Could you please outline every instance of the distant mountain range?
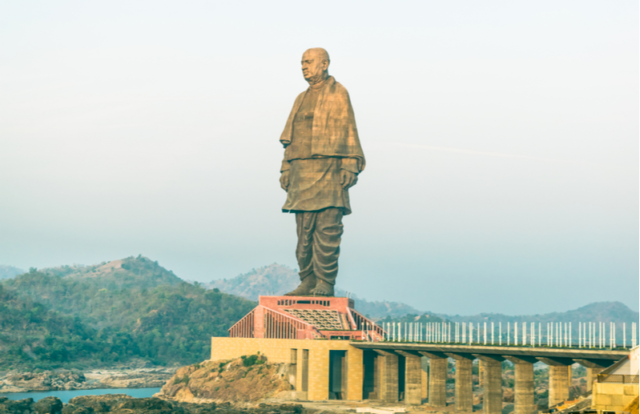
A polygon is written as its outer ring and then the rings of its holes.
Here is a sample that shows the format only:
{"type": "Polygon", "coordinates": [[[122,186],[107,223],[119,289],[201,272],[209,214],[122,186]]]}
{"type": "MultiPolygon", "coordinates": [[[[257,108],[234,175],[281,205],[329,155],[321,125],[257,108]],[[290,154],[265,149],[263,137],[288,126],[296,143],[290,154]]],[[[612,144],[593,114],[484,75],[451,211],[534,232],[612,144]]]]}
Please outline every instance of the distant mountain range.
{"type": "MultiPolygon", "coordinates": [[[[640,314],[620,302],[599,302],[589,304],[577,309],[564,312],[519,316],[491,313],[464,316],[435,313],[431,310],[419,310],[404,303],[392,301],[369,301],[350,293],[355,302],[356,309],[375,320],[404,321],[417,317],[456,322],[466,322],[481,323],[486,321],[501,322],[589,322],[626,322],[639,321],[640,314]]],[[[149,259],[141,258],[148,268],[142,269],[128,264],[129,258],[88,266],[76,265],[55,267],[40,270],[50,275],[73,279],[100,279],[100,283],[112,289],[134,287],[142,289],[163,285],[174,286],[185,281],[149,259]]],[[[228,279],[218,279],[201,285],[206,289],[218,289],[222,292],[241,297],[256,302],[260,295],[281,295],[294,289],[299,283],[298,271],[283,265],[274,263],[228,279]]],[[[12,278],[25,271],[11,266],[0,266],[0,279],[12,278]]],[[[346,292],[338,288],[335,293],[340,296],[347,296],[346,292]]]]}
{"type": "Polygon", "coordinates": [[[515,316],[492,313],[482,313],[477,315],[467,316],[437,314],[453,322],[466,322],[481,323],[486,321],[519,323],[526,322],[537,322],[541,323],[552,322],[609,322],[623,323],[638,322],[640,315],[621,302],[596,302],[584,306],[577,309],[564,312],[555,312],[543,314],[515,316]]]}
{"type": "MultiPolygon", "coordinates": [[[[490,313],[466,316],[441,314],[425,310],[418,310],[411,306],[400,302],[388,301],[369,301],[350,294],[355,301],[355,306],[357,310],[376,320],[395,321],[421,320],[438,321],[445,320],[453,322],[466,322],[481,323],[486,321],[501,322],[574,322],[581,321],[630,323],[639,319],[639,314],[620,302],[601,302],[589,304],[578,309],[565,312],[556,312],[544,314],[518,316],[490,313]]],[[[205,285],[209,289],[217,288],[221,291],[256,301],[260,295],[281,295],[294,289],[299,283],[299,277],[297,271],[288,267],[274,263],[228,279],[215,280],[205,285]]],[[[337,289],[335,294],[342,296],[346,295],[345,291],[337,289]]]]}
{"type": "MultiPolygon", "coordinates": [[[[215,280],[205,285],[209,289],[217,288],[223,292],[239,296],[256,301],[260,295],[281,295],[295,289],[300,282],[298,271],[275,263],[267,266],[252,270],[246,274],[242,274],[230,279],[215,280]]],[[[372,318],[377,319],[387,316],[394,317],[400,317],[407,314],[417,314],[421,312],[410,306],[402,303],[390,301],[368,301],[351,294],[350,297],[354,298],[356,310],[372,318]]],[[[336,296],[346,296],[347,292],[337,289],[336,296]]]]}
{"type": "Polygon", "coordinates": [[[25,273],[25,271],[21,269],[12,266],[0,265],[0,280],[5,279],[12,278],[20,274],[25,273]]]}

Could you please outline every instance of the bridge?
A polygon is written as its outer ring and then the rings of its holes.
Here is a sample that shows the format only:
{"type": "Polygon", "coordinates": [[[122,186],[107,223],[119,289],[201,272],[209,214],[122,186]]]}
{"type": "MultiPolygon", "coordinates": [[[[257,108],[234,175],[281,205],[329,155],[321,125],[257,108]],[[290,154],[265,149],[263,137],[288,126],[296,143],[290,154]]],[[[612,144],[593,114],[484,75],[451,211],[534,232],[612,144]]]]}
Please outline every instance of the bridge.
{"type": "Polygon", "coordinates": [[[351,341],[350,346],[363,350],[364,368],[364,398],[374,398],[389,402],[398,402],[402,396],[406,405],[420,405],[424,399],[428,399],[428,404],[433,407],[446,407],[446,384],[449,357],[455,363],[455,411],[473,412],[472,375],[472,363],[477,359],[482,365],[483,401],[483,411],[488,414],[500,414],[502,410],[502,361],[510,361],[515,365],[514,414],[531,414],[538,411],[534,403],[533,364],[540,362],[549,365],[549,407],[569,400],[569,388],[571,381],[571,365],[577,363],[587,368],[588,375],[587,382],[589,388],[596,374],[629,354],[627,349],[586,348],[570,347],[509,346],[451,343],[394,342],[390,341],[371,342],[351,341]]]}
{"type": "Polygon", "coordinates": [[[408,405],[421,405],[425,399],[433,407],[446,407],[446,385],[450,359],[454,361],[455,379],[455,409],[462,412],[473,412],[472,371],[474,360],[479,360],[483,393],[483,409],[486,414],[502,414],[502,362],[506,360],[515,365],[515,414],[532,414],[538,411],[534,403],[533,369],[536,362],[549,365],[549,405],[553,406],[568,400],[571,381],[571,365],[577,363],[587,368],[587,384],[589,388],[600,371],[629,354],[628,343],[635,347],[638,337],[636,323],[570,322],[468,322],[385,322],[377,324],[355,310],[353,299],[340,297],[320,298],[281,296],[261,296],[257,306],[229,329],[229,338],[212,337],[211,360],[224,360],[257,353],[264,355],[272,362],[290,364],[289,379],[299,399],[317,401],[329,399],[362,400],[380,400],[391,403],[402,401],[408,405]]]}

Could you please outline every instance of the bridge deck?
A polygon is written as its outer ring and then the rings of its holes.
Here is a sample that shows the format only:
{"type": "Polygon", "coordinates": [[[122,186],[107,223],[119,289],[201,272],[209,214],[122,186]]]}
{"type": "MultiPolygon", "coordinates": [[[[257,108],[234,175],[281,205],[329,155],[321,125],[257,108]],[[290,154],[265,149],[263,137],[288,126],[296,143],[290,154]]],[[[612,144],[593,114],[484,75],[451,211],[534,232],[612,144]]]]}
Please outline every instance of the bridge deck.
{"type": "Polygon", "coordinates": [[[352,341],[351,344],[354,348],[387,351],[411,351],[416,352],[420,351],[437,354],[455,354],[522,357],[591,360],[606,360],[615,361],[629,355],[629,351],[617,349],[613,350],[609,349],[564,348],[509,346],[472,345],[452,344],[410,343],[388,342],[368,342],[352,341]]]}

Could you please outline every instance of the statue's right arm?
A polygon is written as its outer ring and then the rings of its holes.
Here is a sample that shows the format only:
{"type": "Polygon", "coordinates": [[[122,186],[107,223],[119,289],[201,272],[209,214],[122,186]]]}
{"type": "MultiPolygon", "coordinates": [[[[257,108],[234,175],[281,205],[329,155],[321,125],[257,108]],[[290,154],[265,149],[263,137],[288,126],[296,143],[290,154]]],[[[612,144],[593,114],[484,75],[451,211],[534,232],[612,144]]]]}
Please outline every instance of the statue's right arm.
{"type": "Polygon", "coordinates": [[[287,162],[286,157],[284,158],[282,162],[281,171],[280,181],[281,187],[283,190],[288,191],[289,181],[289,174],[290,164],[288,160],[287,162]]]}

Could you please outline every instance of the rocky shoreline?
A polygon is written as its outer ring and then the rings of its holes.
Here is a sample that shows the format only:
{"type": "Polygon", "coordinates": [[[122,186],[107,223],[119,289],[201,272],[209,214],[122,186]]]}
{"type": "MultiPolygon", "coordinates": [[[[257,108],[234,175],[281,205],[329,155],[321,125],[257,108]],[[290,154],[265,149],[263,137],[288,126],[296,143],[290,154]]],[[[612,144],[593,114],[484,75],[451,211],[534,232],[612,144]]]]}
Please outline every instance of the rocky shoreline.
{"type": "Polygon", "coordinates": [[[281,404],[273,405],[261,404],[255,407],[236,407],[229,404],[218,404],[214,403],[198,404],[168,401],[157,398],[143,398],[139,399],[120,394],[92,396],[81,396],[71,399],[68,404],[63,404],[57,397],[48,397],[35,402],[30,398],[17,401],[12,401],[0,396],[0,413],[21,414],[89,414],[105,413],[126,414],[205,414],[213,413],[220,414],[274,414],[278,413],[297,414],[307,413],[316,414],[318,410],[305,410],[301,405],[289,404],[281,404]]]}
{"type": "Polygon", "coordinates": [[[173,376],[178,367],[153,367],[151,368],[125,368],[99,369],[87,371],[59,369],[37,373],[29,372],[0,372],[0,394],[9,393],[44,391],[72,390],[130,388],[160,388],[173,376]]]}

